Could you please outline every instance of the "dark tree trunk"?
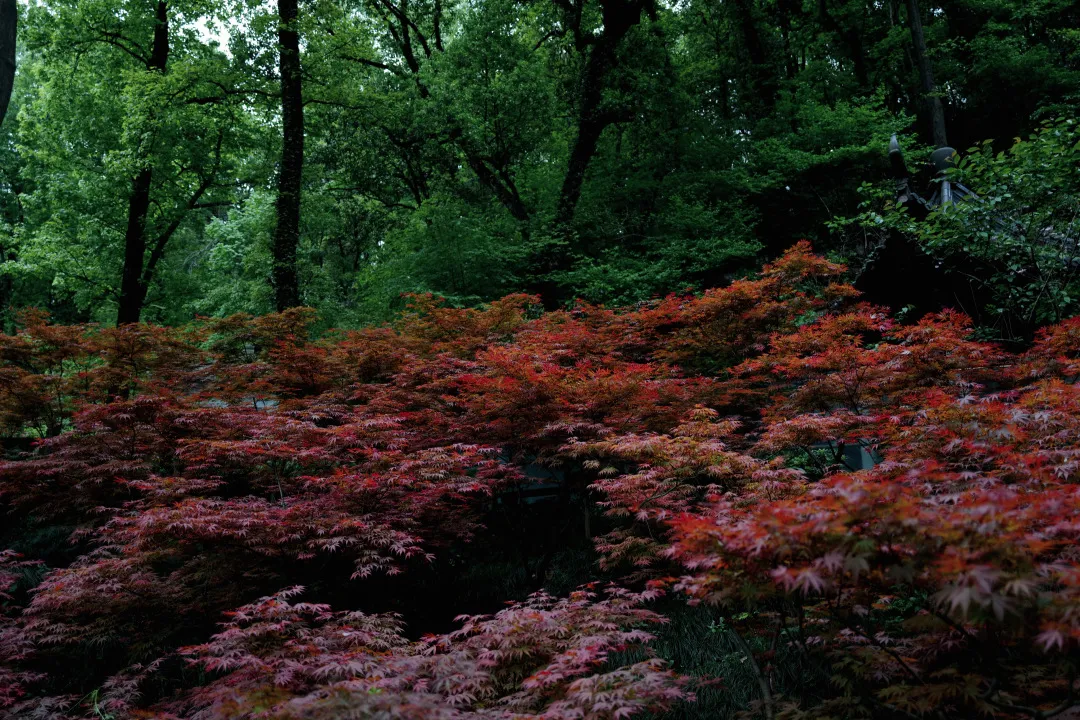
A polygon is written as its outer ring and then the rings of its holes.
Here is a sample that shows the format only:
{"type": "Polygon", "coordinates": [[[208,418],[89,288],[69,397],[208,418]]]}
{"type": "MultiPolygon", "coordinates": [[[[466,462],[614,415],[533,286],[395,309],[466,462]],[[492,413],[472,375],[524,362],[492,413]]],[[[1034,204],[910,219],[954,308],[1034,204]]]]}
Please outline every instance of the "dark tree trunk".
{"type": "Polygon", "coordinates": [[[582,117],[579,121],[577,137],[572,148],[555,215],[555,225],[560,232],[569,233],[584,182],[586,171],[596,153],[598,143],[603,131],[610,122],[599,116],[597,109],[599,105],[599,92],[585,91],[582,100],[582,117]]]}
{"type": "MultiPolygon", "coordinates": [[[[5,117],[13,87],[16,67],[17,0],[0,0],[0,125],[5,117]]],[[[12,293],[12,279],[5,275],[0,281],[0,332],[6,332],[9,319],[8,306],[12,293]]],[[[8,249],[0,246],[0,260],[14,260],[16,255],[8,249]]]]}
{"type": "MultiPolygon", "coordinates": [[[[125,248],[117,320],[117,326],[139,322],[150,279],[144,275],[145,252],[147,245],[146,226],[150,203],[150,195],[153,173],[152,168],[148,163],[133,180],[129,203],[128,219],[125,237],[125,248]]],[[[161,0],[156,4],[154,38],[147,69],[153,72],[166,73],[169,51],[167,3],[161,0]]]]}
{"type": "Polygon", "coordinates": [[[146,230],[145,226],[150,204],[150,191],[152,180],[152,171],[149,167],[143,169],[133,181],[129,201],[128,222],[125,237],[125,250],[117,322],[117,326],[139,322],[147,288],[143,284],[143,269],[146,247],[146,230]]]}
{"type": "Polygon", "coordinates": [[[296,259],[299,238],[301,193],[304,156],[304,124],[299,37],[296,25],[298,13],[298,0],[278,0],[279,28],[279,68],[281,80],[281,94],[283,141],[276,206],[277,221],[273,239],[273,283],[277,310],[282,311],[300,304],[296,259]]]}
{"type": "Polygon", "coordinates": [[[616,118],[602,107],[603,93],[607,77],[618,64],[617,46],[630,30],[640,22],[642,13],[651,3],[634,0],[601,0],[603,23],[602,33],[590,42],[580,92],[577,135],[572,147],[554,218],[556,231],[567,236],[570,232],[574,215],[589,164],[596,153],[599,140],[603,132],[616,118]]]}
{"type": "Polygon", "coordinates": [[[947,145],[947,141],[943,105],[937,91],[924,37],[921,17],[917,0],[906,0],[908,20],[917,65],[919,70],[921,89],[931,124],[931,136],[936,147],[943,147],[947,145]]]}
{"type": "Polygon", "coordinates": [[[0,0],[0,125],[4,120],[12,91],[16,68],[16,39],[17,17],[17,0],[0,0]]]}
{"type": "Polygon", "coordinates": [[[844,43],[852,61],[855,76],[860,88],[866,89],[870,87],[869,73],[862,39],[863,33],[861,28],[853,27],[844,28],[830,13],[828,9],[828,0],[819,0],[819,18],[823,27],[833,33],[844,43]]]}
{"type": "Polygon", "coordinates": [[[751,0],[735,0],[730,4],[735,14],[735,19],[741,32],[741,40],[750,64],[748,75],[750,83],[750,100],[747,114],[754,119],[760,119],[770,116],[775,108],[778,92],[778,81],[776,69],[770,61],[769,54],[758,27],[751,0]]]}

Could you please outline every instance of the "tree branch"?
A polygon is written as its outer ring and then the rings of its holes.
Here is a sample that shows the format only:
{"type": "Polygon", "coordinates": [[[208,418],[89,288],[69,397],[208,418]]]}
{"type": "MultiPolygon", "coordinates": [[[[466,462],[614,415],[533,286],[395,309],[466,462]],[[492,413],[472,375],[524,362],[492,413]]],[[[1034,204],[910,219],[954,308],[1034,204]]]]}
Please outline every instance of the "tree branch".
{"type": "Polygon", "coordinates": [[[381,62],[376,61],[361,57],[349,55],[341,54],[340,58],[348,61],[353,62],[366,66],[387,71],[399,76],[404,75],[400,69],[381,62]]]}
{"type": "Polygon", "coordinates": [[[763,673],[749,645],[732,625],[730,631],[732,636],[748,661],[753,671],[762,695],[764,713],[767,720],[774,720],[775,714],[773,698],[767,677],[763,673]]]}
{"type": "Polygon", "coordinates": [[[132,42],[120,34],[106,31],[102,31],[91,27],[90,29],[99,33],[100,37],[96,38],[87,39],[73,43],[76,45],[86,45],[97,42],[108,44],[121,50],[144,65],[148,70],[150,66],[150,61],[148,57],[141,53],[124,44],[122,41],[132,42]]]}
{"type": "Polygon", "coordinates": [[[221,164],[221,160],[224,131],[220,130],[218,136],[215,151],[215,161],[213,167],[202,180],[189,199],[185,207],[155,240],[153,248],[142,275],[141,282],[144,288],[148,288],[157,265],[163,256],[168,242],[190,211],[200,206],[200,200],[203,196],[212,186],[221,164]]]}

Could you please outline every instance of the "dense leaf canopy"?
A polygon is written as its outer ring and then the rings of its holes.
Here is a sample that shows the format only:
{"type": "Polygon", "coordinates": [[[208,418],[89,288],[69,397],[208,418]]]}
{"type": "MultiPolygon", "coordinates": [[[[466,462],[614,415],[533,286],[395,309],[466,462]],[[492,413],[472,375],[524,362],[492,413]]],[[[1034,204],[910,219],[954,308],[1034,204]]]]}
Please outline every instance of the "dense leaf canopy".
{"type": "MultiPolygon", "coordinates": [[[[402,293],[433,292],[462,307],[523,291],[539,295],[550,310],[581,298],[594,303],[627,304],[686,290],[723,286],[804,237],[859,270],[881,250],[881,226],[826,230],[827,221],[859,217],[863,182],[891,196],[885,153],[890,135],[898,134],[922,188],[933,180],[922,168],[932,133],[928,107],[937,107],[952,146],[962,151],[985,140],[998,152],[1050,121],[1075,118],[1080,84],[1076,4],[1049,0],[1025,5],[995,0],[664,1],[654,0],[309,0],[278,3],[133,0],[35,0],[22,10],[19,25],[19,69],[10,110],[0,127],[0,303],[11,331],[10,305],[44,307],[63,322],[150,320],[175,325],[202,315],[258,314],[298,304],[318,308],[325,324],[348,328],[388,320],[403,308],[402,293]]],[[[1025,337],[1078,295],[1072,278],[1053,278],[1047,291],[982,292],[987,276],[1016,271],[1036,232],[1010,226],[1010,258],[989,257],[974,294],[966,285],[943,296],[1002,337],[1025,337]]],[[[1054,187],[1075,201],[1075,158],[1062,157],[1052,173],[1040,160],[1046,142],[1010,156],[1008,167],[967,172],[979,196],[1004,197],[1010,213],[1040,206],[1054,187]]],[[[964,244],[946,234],[921,243],[940,262],[964,244]]],[[[881,299],[899,308],[927,293],[881,299]]]]}
{"type": "Polygon", "coordinates": [[[1077,498],[1080,333],[1074,320],[1047,329],[1021,356],[973,339],[969,319],[949,311],[903,326],[838,280],[845,269],[812,254],[804,242],[754,277],[720,289],[619,310],[580,304],[570,311],[540,312],[532,296],[510,296],[479,310],[460,310],[423,295],[391,326],[312,339],[310,311],[209,321],[184,328],[57,326],[32,313],[2,346],[5,425],[41,439],[2,465],[2,497],[20,520],[11,537],[23,557],[6,554],[2,708],[11,717],[380,717],[619,718],[699,700],[705,717],[725,706],[717,681],[765,717],[1046,717],[1073,706],[1080,636],[1077,498]],[[733,672],[701,672],[677,653],[664,656],[662,596],[668,613],[707,612],[719,654],[736,658],[733,672]],[[589,583],[560,600],[540,588],[589,583]],[[484,566],[504,582],[481,581],[484,566]]]}

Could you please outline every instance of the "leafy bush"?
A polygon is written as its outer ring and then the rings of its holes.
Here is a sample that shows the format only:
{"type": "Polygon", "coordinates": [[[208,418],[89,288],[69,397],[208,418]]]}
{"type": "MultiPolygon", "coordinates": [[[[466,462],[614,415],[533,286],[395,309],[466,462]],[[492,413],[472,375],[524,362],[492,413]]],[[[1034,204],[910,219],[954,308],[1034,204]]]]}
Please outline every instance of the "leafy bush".
{"type": "Polygon", "coordinates": [[[11,444],[0,470],[0,498],[12,515],[3,540],[25,557],[0,554],[4,596],[0,624],[0,716],[14,718],[618,718],[694,710],[678,704],[700,697],[702,718],[738,712],[769,718],[1045,718],[1075,712],[1080,639],[1080,526],[1074,518],[1080,495],[1080,323],[1072,319],[1046,330],[1023,356],[974,339],[969,319],[948,311],[907,326],[856,300],[839,267],[799,244],[757,276],[695,297],[671,297],[626,310],[589,306],[542,314],[532,296],[510,296],[479,309],[455,309],[422,295],[390,326],[313,338],[313,311],[209,320],[187,329],[56,327],[31,314],[18,335],[0,338],[0,406],[11,444]],[[590,549],[598,560],[590,584],[560,599],[543,590],[573,578],[590,549]],[[506,566],[520,568],[517,583],[462,586],[506,566]],[[871,468],[848,464],[850,447],[870,447],[881,461],[871,468]],[[682,600],[710,607],[698,614],[671,611],[682,600]],[[29,452],[20,433],[41,436],[29,452]]]}

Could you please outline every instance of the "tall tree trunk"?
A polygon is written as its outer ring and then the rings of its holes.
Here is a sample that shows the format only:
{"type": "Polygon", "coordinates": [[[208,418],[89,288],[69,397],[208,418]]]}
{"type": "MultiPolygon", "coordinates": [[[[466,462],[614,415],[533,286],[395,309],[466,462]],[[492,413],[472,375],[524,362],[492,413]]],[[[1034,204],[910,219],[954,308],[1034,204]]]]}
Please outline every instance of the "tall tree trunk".
{"type": "Polygon", "coordinates": [[[4,120],[12,91],[16,67],[17,0],[0,0],[0,125],[4,120]]]}
{"type": "MultiPolygon", "coordinates": [[[[13,87],[16,65],[17,0],[0,0],[0,125],[2,125],[8,106],[13,87]]],[[[0,279],[0,332],[6,332],[9,319],[8,307],[12,294],[12,279],[6,275],[0,279]]],[[[7,248],[0,247],[0,261],[16,259],[14,253],[7,248]]]]}
{"type": "Polygon", "coordinates": [[[298,13],[298,0],[278,0],[279,28],[279,68],[281,80],[281,94],[283,141],[276,206],[277,221],[273,239],[273,283],[277,310],[281,311],[300,304],[296,259],[299,238],[301,191],[304,156],[304,124],[299,36],[296,24],[298,13]]]}
{"type": "Polygon", "coordinates": [[[129,199],[128,222],[125,237],[125,248],[117,322],[118,326],[139,322],[147,288],[143,284],[142,280],[146,246],[146,221],[150,204],[150,191],[152,180],[152,170],[148,167],[143,169],[133,181],[129,199]]]}
{"type": "MultiPolygon", "coordinates": [[[[144,277],[145,252],[147,247],[146,234],[146,224],[149,210],[153,171],[147,159],[147,163],[133,180],[129,201],[128,220],[125,238],[125,247],[117,321],[118,326],[139,322],[148,287],[148,278],[144,277]]],[[[152,72],[166,73],[169,52],[168,5],[164,0],[156,3],[154,38],[147,69],[152,72]]]]}
{"type": "Polygon", "coordinates": [[[919,71],[921,88],[931,123],[931,134],[935,147],[943,147],[947,145],[947,141],[943,105],[937,91],[933,75],[932,67],[928,57],[919,7],[918,0],[906,0],[908,22],[912,39],[917,66],[919,71]]]}
{"type": "Polygon", "coordinates": [[[748,115],[754,119],[766,118],[772,114],[776,104],[779,87],[776,68],[770,61],[768,50],[759,30],[752,0],[735,0],[730,4],[742,35],[740,39],[750,63],[748,70],[750,85],[750,101],[746,110],[748,115]]]}
{"type": "Polygon", "coordinates": [[[818,13],[820,21],[823,27],[836,35],[845,45],[851,58],[856,79],[861,89],[870,89],[869,71],[866,60],[862,28],[854,27],[843,27],[830,13],[828,7],[828,0],[819,0],[818,13]]]}
{"type": "Polygon", "coordinates": [[[614,116],[602,108],[603,92],[607,77],[617,65],[617,46],[630,30],[640,22],[642,13],[652,3],[640,0],[601,0],[603,27],[601,34],[589,43],[590,48],[582,78],[577,136],[572,147],[554,218],[556,232],[565,235],[570,234],[574,215],[589,164],[596,153],[599,140],[605,128],[614,121],[614,116]]]}
{"type": "Polygon", "coordinates": [[[610,122],[600,114],[602,88],[593,84],[595,78],[602,78],[606,71],[607,63],[598,58],[600,48],[595,48],[590,58],[586,72],[586,86],[583,90],[581,100],[581,112],[578,124],[577,136],[572,147],[566,172],[559,197],[555,218],[555,225],[560,232],[569,233],[582,189],[587,169],[596,152],[600,136],[610,122]]]}

